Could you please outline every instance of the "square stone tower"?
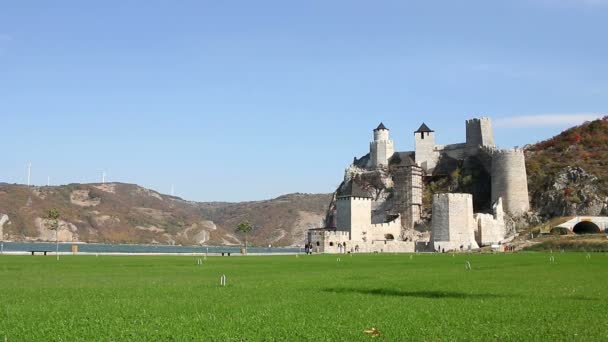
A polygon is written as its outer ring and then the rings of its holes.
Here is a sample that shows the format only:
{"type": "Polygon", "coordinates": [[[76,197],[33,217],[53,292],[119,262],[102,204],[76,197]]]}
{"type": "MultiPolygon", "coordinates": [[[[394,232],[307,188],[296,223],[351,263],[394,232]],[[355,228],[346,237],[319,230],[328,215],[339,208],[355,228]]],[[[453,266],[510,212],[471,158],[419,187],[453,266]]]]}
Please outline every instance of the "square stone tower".
{"type": "Polygon", "coordinates": [[[393,175],[394,189],[394,208],[395,212],[401,214],[403,226],[404,229],[413,229],[416,223],[420,221],[421,216],[422,198],[423,184],[422,180],[423,174],[423,170],[413,162],[413,153],[409,152],[396,152],[389,161],[390,170],[393,175]]]}
{"type": "Polygon", "coordinates": [[[475,249],[479,247],[475,239],[475,232],[477,224],[473,214],[473,203],[471,194],[455,193],[442,193],[433,195],[432,220],[432,239],[434,248],[440,250],[458,250],[462,245],[464,249],[475,249]]]}
{"type": "Polygon", "coordinates": [[[431,174],[437,164],[439,158],[439,154],[436,150],[434,131],[429,128],[424,122],[419,129],[414,132],[415,136],[415,162],[424,170],[426,174],[431,174]]]}
{"type": "Polygon", "coordinates": [[[494,147],[495,145],[492,126],[491,119],[486,117],[476,118],[466,120],[466,143],[467,147],[473,147],[473,148],[481,146],[490,147],[494,147]]]}
{"type": "Polygon", "coordinates": [[[362,240],[363,233],[371,224],[371,211],[372,198],[355,182],[351,180],[343,192],[337,194],[337,198],[336,207],[337,211],[336,228],[339,231],[345,231],[350,232],[350,240],[362,240]]]}

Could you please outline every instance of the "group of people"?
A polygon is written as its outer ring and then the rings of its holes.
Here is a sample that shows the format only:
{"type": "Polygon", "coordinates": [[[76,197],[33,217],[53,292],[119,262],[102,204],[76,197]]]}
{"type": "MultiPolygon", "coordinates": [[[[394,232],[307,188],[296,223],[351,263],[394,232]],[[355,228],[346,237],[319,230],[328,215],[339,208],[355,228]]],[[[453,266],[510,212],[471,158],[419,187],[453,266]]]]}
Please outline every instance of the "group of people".
{"type": "Polygon", "coordinates": [[[310,255],[312,254],[313,250],[313,245],[312,243],[309,243],[305,244],[305,254],[310,255]]]}

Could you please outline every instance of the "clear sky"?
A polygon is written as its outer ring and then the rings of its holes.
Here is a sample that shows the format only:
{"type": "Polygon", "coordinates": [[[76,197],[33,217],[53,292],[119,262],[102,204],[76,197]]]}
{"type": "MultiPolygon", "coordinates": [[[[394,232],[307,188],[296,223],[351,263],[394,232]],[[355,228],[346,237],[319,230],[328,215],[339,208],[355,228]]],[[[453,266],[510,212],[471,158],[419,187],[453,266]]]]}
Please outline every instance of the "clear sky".
{"type": "Polygon", "coordinates": [[[572,125],[608,112],[608,0],[410,1],[355,0],[133,1],[55,1],[0,0],[0,182],[26,183],[26,163],[33,162],[32,183],[44,185],[50,175],[52,184],[100,181],[104,170],[108,180],[136,183],[168,194],[173,183],[176,194],[188,200],[232,201],[264,199],[292,192],[330,192],[338,185],[349,162],[368,151],[373,129],[382,121],[389,127],[398,150],[413,149],[413,132],[423,121],[436,131],[438,143],[464,142],[464,119],[485,115],[494,118],[496,142],[503,148],[543,140],[572,125]]]}

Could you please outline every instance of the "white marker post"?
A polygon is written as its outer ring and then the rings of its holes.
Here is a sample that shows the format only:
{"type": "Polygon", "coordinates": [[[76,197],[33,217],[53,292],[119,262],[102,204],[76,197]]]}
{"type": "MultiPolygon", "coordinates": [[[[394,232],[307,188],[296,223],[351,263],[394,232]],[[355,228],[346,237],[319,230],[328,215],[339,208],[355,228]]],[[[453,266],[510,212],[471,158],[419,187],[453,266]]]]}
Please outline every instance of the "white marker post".
{"type": "Polygon", "coordinates": [[[224,275],[222,275],[220,279],[220,286],[225,287],[226,285],[226,276],[224,275]]]}
{"type": "Polygon", "coordinates": [[[471,263],[468,261],[466,261],[465,265],[465,269],[468,270],[472,270],[471,263]]]}

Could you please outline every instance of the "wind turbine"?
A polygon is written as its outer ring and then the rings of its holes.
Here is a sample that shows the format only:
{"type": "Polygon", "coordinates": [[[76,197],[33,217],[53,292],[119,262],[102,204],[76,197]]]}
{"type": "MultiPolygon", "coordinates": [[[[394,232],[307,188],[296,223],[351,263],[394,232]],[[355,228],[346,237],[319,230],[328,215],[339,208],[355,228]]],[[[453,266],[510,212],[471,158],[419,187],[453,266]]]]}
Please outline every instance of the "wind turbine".
{"type": "Polygon", "coordinates": [[[30,161],[28,165],[28,169],[27,186],[29,187],[31,184],[31,172],[32,164],[30,161]]]}

